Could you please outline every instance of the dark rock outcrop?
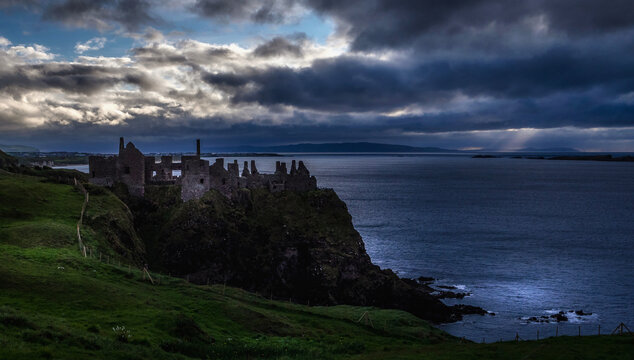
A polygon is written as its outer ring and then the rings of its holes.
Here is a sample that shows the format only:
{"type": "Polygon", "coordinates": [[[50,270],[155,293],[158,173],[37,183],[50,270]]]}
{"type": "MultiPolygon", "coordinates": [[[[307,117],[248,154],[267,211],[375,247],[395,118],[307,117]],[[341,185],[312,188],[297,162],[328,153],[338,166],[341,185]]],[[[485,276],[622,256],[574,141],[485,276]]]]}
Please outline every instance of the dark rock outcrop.
{"type": "Polygon", "coordinates": [[[401,279],[389,269],[382,270],[371,262],[360,235],[354,228],[346,206],[332,190],[318,190],[302,192],[288,191],[277,193],[256,189],[241,189],[229,199],[216,191],[212,190],[199,199],[182,203],[168,187],[147,187],[144,199],[126,199],[134,214],[140,236],[145,240],[150,268],[189,278],[191,282],[202,284],[224,283],[262,294],[267,297],[317,305],[349,304],[401,309],[433,322],[445,322],[459,320],[463,314],[486,313],[482,309],[463,305],[451,307],[445,305],[430,293],[435,290],[421,282],[401,279]]]}
{"type": "Polygon", "coordinates": [[[575,317],[575,315],[580,318],[590,316],[593,314],[591,312],[587,313],[582,310],[569,310],[568,312],[560,311],[556,313],[548,315],[525,317],[519,319],[529,323],[549,323],[568,322],[571,317],[575,317]]]}

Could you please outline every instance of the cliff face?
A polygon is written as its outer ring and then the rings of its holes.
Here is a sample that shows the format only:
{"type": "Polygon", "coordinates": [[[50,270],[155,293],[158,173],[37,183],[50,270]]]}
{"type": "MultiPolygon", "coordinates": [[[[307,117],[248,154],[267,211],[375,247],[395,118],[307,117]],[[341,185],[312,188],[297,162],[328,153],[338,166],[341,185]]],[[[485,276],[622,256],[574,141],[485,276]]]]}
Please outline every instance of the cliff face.
{"type": "Polygon", "coordinates": [[[134,214],[137,228],[145,242],[150,266],[179,276],[188,277],[192,283],[225,283],[279,299],[290,299],[300,303],[368,305],[406,310],[422,318],[437,322],[456,320],[460,317],[457,310],[446,306],[429,294],[429,289],[414,286],[401,280],[390,270],[382,270],[372,264],[359,234],[354,228],[345,204],[332,190],[272,193],[265,190],[241,190],[231,201],[215,191],[208,192],[203,198],[182,203],[177,198],[178,191],[167,187],[149,187],[146,191],[145,199],[127,199],[134,214]]]}

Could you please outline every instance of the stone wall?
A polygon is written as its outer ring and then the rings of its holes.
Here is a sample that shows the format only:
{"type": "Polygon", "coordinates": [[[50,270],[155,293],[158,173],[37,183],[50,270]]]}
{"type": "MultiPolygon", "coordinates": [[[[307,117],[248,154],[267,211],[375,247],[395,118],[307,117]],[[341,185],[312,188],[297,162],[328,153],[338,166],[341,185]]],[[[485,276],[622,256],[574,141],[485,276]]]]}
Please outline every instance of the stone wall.
{"type": "Polygon", "coordinates": [[[117,178],[117,157],[113,156],[108,157],[96,156],[88,156],[89,168],[89,182],[97,185],[110,187],[113,186],[117,178]]]}
{"type": "Polygon", "coordinates": [[[181,187],[181,197],[183,201],[187,201],[193,199],[201,198],[206,192],[210,190],[210,181],[209,164],[208,160],[194,159],[191,160],[187,160],[182,163],[183,167],[182,174],[180,181],[181,187]]]}

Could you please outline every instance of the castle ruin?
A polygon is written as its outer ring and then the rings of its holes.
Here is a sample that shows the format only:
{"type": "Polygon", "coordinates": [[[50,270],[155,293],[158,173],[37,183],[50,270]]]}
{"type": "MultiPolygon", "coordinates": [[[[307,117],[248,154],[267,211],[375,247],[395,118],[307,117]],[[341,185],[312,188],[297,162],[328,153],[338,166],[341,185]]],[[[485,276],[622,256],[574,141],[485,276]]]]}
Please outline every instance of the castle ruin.
{"type": "Polygon", "coordinates": [[[289,173],[286,162],[276,161],[276,171],[272,174],[259,174],[254,160],[244,162],[242,172],[236,159],[225,167],[223,158],[219,158],[210,166],[209,161],[200,158],[200,139],[196,143],[196,155],[181,155],[181,162],[175,162],[172,156],[161,156],[160,162],[156,162],[156,156],[146,156],[130,142],[124,146],[124,138],[120,137],[118,156],[89,156],[89,181],[93,184],[110,187],[117,183],[122,183],[126,185],[130,194],[134,196],[143,197],[146,185],[179,185],[181,189],[181,197],[183,201],[200,198],[209,190],[214,189],[230,198],[236,189],[245,188],[252,189],[265,188],[272,192],[277,192],[286,190],[299,191],[307,191],[317,188],[315,177],[311,175],[301,160],[297,163],[293,159],[289,173]],[[175,176],[174,171],[180,171],[180,176],[175,176]]]}

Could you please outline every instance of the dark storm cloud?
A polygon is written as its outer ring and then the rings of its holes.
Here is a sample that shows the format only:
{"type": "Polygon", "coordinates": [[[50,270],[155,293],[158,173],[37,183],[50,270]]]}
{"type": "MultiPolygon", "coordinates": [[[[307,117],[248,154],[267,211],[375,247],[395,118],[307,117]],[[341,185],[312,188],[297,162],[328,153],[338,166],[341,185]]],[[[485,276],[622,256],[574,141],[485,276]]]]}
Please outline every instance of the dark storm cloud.
{"type": "Polygon", "coordinates": [[[106,22],[115,22],[120,24],[129,30],[135,30],[144,25],[157,23],[161,20],[151,14],[152,4],[146,0],[66,0],[62,2],[56,2],[44,8],[43,18],[49,20],[57,21],[74,26],[93,27],[100,28],[106,25],[106,22]]]}
{"type": "Polygon", "coordinates": [[[192,10],[202,16],[224,21],[239,20],[250,20],[257,23],[279,23],[285,20],[288,11],[293,4],[298,2],[295,0],[202,0],[197,0],[192,10]]]}
{"type": "Polygon", "coordinates": [[[418,98],[417,92],[404,77],[401,70],[389,65],[373,63],[351,58],[338,58],[334,60],[324,60],[316,61],[309,67],[296,70],[284,67],[278,67],[261,70],[242,71],[238,74],[209,74],[202,79],[233,94],[233,102],[255,102],[265,105],[285,104],[303,108],[330,111],[368,111],[388,109],[411,102],[418,98]],[[256,86],[245,86],[249,84],[256,86]]]}
{"type": "Polygon", "coordinates": [[[303,57],[303,51],[301,42],[305,40],[305,35],[297,37],[293,42],[286,38],[282,37],[276,37],[256,47],[253,51],[253,55],[257,57],[269,58],[270,57],[282,56],[303,57]]]}
{"type": "Polygon", "coordinates": [[[434,39],[452,38],[458,35],[475,33],[491,25],[499,27],[501,31],[507,31],[515,26],[541,21],[550,29],[573,37],[597,34],[631,28],[634,24],[634,2],[627,0],[614,0],[607,3],[594,0],[543,0],[521,1],[495,0],[375,0],[371,1],[363,0],[334,1],[330,0],[269,0],[264,2],[253,0],[197,0],[194,11],[211,18],[228,20],[237,19],[249,19],[255,22],[275,23],[283,21],[289,8],[295,3],[337,20],[342,30],[353,38],[352,48],[356,50],[370,50],[378,48],[410,47],[423,37],[432,37],[425,44],[435,43],[434,39]]]}
{"type": "Polygon", "coordinates": [[[205,75],[203,80],[226,91],[231,95],[234,102],[254,102],[264,105],[291,105],[300,108],[328,111],[348,111],[365,112],[393,110],[412,104],[442,104],[458,93],[475,97],[482,96],[497,98],[540,98],[554,93],[581,91],[598,87],[611,91],[613,95],[634,90],[634,68],[631,57],[615,58],[591,54],[583,55],[564,49],[555,49],[536,56],[516,59],[466,60],[456,62],[436,61],[403,68],[397,64],[365,60],[353,57],[341,57],[334,59],[315,61],[312,66],[296,70],[284,67],[248,70],[237,73],[205,75]]]}
{"type": "Polygon", "coordinates": [[[549,100],[543,101],[520,100],[504,101],[498,101],[478,106],[467,111],[446,111],[441,113],[415,116],[385,117],[377,117],[373,125],[377,128],[390,129],[396,129],[404,133],[425,133],[429,134],[442,133],[530,128],[535,129],[549,129],[566,127],[587,128],[621,128],[634,126],[634,105],[630,104],[608,103],[586,98],[577,98],[563,103],[553,103],[549,100]]]}
{"type": "Polygon", "coordinates": [[[138,71],[115,68],[74,64],[65,64],[51,63],[47,64],[23,65],[15,67],[9,72],[0,72],[0,91],[14,95],[18,95],[24,90],[44,91],[50,89],[55,89],[70,93],[92,94],[120,83],[128,83],[147,90],[151,89],[155,86],[153,81],[145,74],[138,71]]]}
{"type": "Polygon", "coordinates": [[[627,0],[615,0],[608,3],[594,0],[544,0],[522,1],[494,0],[378,0],[370,1],[354,0],[348,1],[306,0],[305,4],[323,14],[333,17],[346,27],[353,40],[352,48],[358,50],[369,50],[377,48],[408,47],[418,38],[429,34],[438,38],[460,34],[476,32],[487,26],[495,25],[507,27],[531,20],[536,21],[541,17],[549,27],[573,37],[613,31],[630,28],[634,25],[634,2],[627,0]]]}

